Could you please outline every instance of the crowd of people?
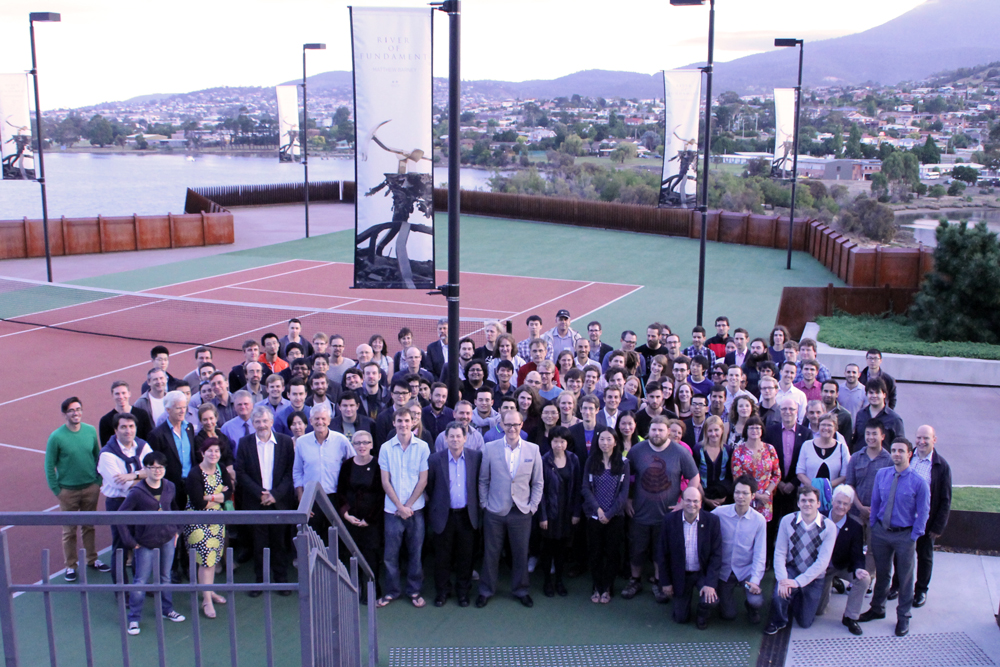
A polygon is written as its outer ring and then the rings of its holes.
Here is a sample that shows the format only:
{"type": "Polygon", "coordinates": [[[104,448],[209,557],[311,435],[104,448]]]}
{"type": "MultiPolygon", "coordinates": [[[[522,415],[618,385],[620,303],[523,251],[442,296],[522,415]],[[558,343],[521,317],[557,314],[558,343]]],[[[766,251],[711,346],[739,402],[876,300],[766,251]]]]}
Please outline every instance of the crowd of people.
{"type": "MultiPolygon", "coordinates": [[[[672,603],[672,619],[705,629],[714,615],[732,621],[742,600],[749,623],[761,623],[766,569],[773,569],[774,583],[764,634],[775,634],[791,622],[807,628],[828,606],[832,591],[848,596],[842,623],[851,634],[863,635],[861,624],[886,617],[886,601],[897,598],[895,634],[907,635],[911,610],[927,602],[935,541],[944,531],[951,504],[951,476],[931,425],[920,425],[911,442],[895,409],[898,389],[875,348],[867,352],[865,369],[849,363],[840,382],[818,358],[815,340],[794,341],[783,325],[758,339],[719,316],[713,337],[696,325],[685,348],[679,333],[660,323],[649,324],[642,346],[634,331],[624,331],[615,347],[603,340],[600,322],[589,322],[584,336],[572,328],[569,311],[560,309],[550,330],[537,314],[527,318],[528,338],[519,341],[497,320],[485,323],[483,345],[467,337],[458,342],[459,360],[449,360],[447,320],[437,322],[438,339],[421,351],[408,327],[398,331],[396,354],[379,334],[345,357],[345,338],[317,332],[308,340],[295,318],[282,338],[273,332],[242,344],[243,362],[229,369],[216,367],[210,347],[195,349],[196,367],[181,380],[170,373],[170,350],[158,344],[137,401],[125,380],[111,383],[112,408],[94,427],[84,423],[82,401],[72,396],[61,404],[66,423],[51,434],[46,451],[46,478],[63,511],[96,510],[101,493],[108,511],[295,509],[308,483],[318,482],[376,575],[378,607],[402,599],[419,608],[426,605],[422,554],[428,542],[434,566],[433,604],[485,607],[501,589],[499,563],[510,559],[509,593],[532,608],[530,572],[540,572],[545,597],[567,596],[572,579],[589,571],[592,603],[634,599],[648,583],[657,603],[672,603]],[[450,396],[446,382],[451,362],[458,365],[460,396],[450,396]]],[[[291,534],[284,526],[249,525],[228,536],[225,525],[146,526],[113,528],[113,554],[126,553],[127,562],[106,564],[97,559],[93,527],[81,527],[88,566],[146,584],[157,566],[163,579],[187,576],[212,586],[229,540],[264,582],[264,548],[270,549],[271,582],[288,582],[291,534]],[[194,551],[197,573],[186,572],[189,549],[194,551]]],[[[66,580],[77,578],[77,527],[63,529],[66,580]]],[[[144,595],[131,594],[127,632],[138,635],[144,595]]],[[[212,619],[225,597],[205,591],[201,613],[212,619]]],[[[316,510],[310,525],[326,539],[330,520],[316,510]]],[[[161,612],[170,621],[184,621],[164,593],[161,612]]]]}

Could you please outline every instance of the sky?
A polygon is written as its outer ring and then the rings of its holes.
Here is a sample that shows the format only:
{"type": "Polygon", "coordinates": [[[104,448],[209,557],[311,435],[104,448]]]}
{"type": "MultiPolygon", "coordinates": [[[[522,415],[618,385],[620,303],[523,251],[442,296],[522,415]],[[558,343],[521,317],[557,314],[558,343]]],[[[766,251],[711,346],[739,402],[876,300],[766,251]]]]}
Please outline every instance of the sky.
{"type": "MultiPolygon", "coordinates": [[[[425,2],[355,0],[174,0],[164,3],[117,0],[1,0],[0,13],[0,73],[31,69],[28,16],[31,11],[60,12],[61,23],[36,23],[36,41],[42,110],[79,107],[155,93],[182,93],[218,86],[269,86],[302,77],[302,43],[325,42],[328,50],[308,52],[309,73],[351,69],[349,6],[427,6],[425,2]]],[[[514,81],[554,78],[590,68],[651,73],[705,60],[707,51],[708,7],[672,7],[667,0],[635,0],[611,3],[588,0],[462,0],[462,78],[514,81]]],[[[771,49],[774,37],[792,37],[815,41],[863,31],[886,22],[922,4],[925,0],[716,0],[716,60],[722,62],[771,49]]],[[[438,11],[435,20],[435,76],[448,76],[448,17],[438,11]]]]}

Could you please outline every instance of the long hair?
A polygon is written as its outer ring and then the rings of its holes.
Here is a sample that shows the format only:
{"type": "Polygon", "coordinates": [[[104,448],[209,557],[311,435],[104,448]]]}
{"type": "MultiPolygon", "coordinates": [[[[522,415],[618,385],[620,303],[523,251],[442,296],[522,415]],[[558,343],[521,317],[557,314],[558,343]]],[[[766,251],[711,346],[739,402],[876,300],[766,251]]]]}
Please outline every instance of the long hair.
{"type": "MultiPolygon", "coordinates": [[[[624,448],[624,437],[620,428],[620,425],[623,419],[627,417],[631,417],[634,423],[638,426],[635,412],[629,410],[620,413],[616,422],[615,432],[618,440],[624,448]]],[[[630,439],[630,446],[640,442],[640,438],[637,428],[633,432],[630,439]]]]}
{"type": "Polygon", "coordinates": [[[612,430],[604,430],[594,436],[595,441],[591,448],[587,463],[587,473],[595,475],[601,474],[604,470],[603,453],[598,444],[601,437],[608,433],[614,439],[615,445],[610,457],[610,472],[614,475],[618,475],[622,474],[624,466],[623,449],[620,438],[616,432],[612,430]]]}

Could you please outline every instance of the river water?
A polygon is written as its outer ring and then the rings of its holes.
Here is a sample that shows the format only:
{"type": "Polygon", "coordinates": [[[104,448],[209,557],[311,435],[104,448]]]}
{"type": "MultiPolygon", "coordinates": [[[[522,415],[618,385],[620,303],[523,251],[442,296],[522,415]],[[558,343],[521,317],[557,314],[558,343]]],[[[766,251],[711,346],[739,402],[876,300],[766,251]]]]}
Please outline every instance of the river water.
{"type": "Polygon", "coordinates": [[[901,226],[910,228],[916,241],[922,242],[925,246],[936,247],[936,232],[941,216],[946,216],[950,222],[967,221],[972,225],[985,220],[989,229],[1000,234],[1000,209],[967,209],[963,210],[943,212],[933,217],[921,213],[896,215],[896,219],[901,226]]]}
{"type": "MultiPolygon", "coordinates": [[[[187,187],[262,184],[303,181],[303,170],[300,164],[279,163],[277,158],[209,154],[193,156],[158,154],[111,154],[46,152],[45,157],[48,209],[50,217],[79,217],[147,214],[182,213],[187,187]]],[[[40,187],[36,182],[0,181],[0,221],[41,217],[40,187]]],[[[354,180],[354,158],[322,158],[309,156],[309,181],[354,180]]],[[[488,180],[494,173],[485,170],[462,168],[461,173],[462,188],[468,190],[489,190],[488,180]]],[[[447,181],[447,168],[435,168],[435,183],[440,186],[447,181]]]]}

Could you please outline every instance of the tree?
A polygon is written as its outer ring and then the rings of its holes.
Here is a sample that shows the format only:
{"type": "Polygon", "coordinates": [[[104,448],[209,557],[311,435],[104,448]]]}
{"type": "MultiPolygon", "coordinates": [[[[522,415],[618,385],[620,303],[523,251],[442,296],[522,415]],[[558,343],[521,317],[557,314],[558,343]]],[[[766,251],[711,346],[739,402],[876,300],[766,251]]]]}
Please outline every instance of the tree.
{"type": "Polygon", "coordinates": [[[966,189],[966,185],[963,181],[955,180],[949,185],[947,193],[950,196],[962,196],[966,189]]]}
{"type": "Polygon", "coordinates": [[[897,227],[893,210],[888,206],[863,196],[857,199],[851,209],[842,216],[841,224],[848,231],[860,232],[869,238],[879,242],[886,243],[893,239],[897,227]]]}
{"type": "Polygon", "coordinates": [[[971,229],[965,221],[956,225],[943,220],[936,231],[937,245],[934,254],[934,270],[927,275],[909,313],[910,320],[915,323],[918,336],[931,341],[967,341],[1000,344],[1000,246],[996,233],[989,231],[985,222],[981,222],[971,229]]]}
{"type": "Polygon", "coordinates": [[[637,156],[637,149],[636,145],[630,142],[619,142],[615,149],[611,152],[610,157],[613,161],[623,164],[626,159],[633,158],[637,156]]]}
{"type": "Polygon", "coordinates": [[[144,150],[148,149],[148,143],[141,133],[136,136],[136,145],[139,150],[144,150]]]}
{"type": "Polygon", "coordinates": [[[964,181],[970,185],[974,185],[978,182],[979,176],[979,171],[971,167],[965,166],[955,166],[952,171],[952,177],[960,181],[964,181]]]}
{"type": "Polygon", "coordinates": [[[859,159],[863,157],[861,142],[862,134],[859,126],[856,123],[851,126],[849,138],[844,151],[845,158],[859,159]]]}
{"type": "Polygon", "coordinates": [[[928,135],[924,145],[921,147],[919,157],[921,163],[926,164],[936,164],[940,163],[941,153],[935,141],[928,135]]]}
{"type": "Polygon", "coordinates": [[[928,196],[938,199],[946,195],[947,191],[943,185],[939,184],[935,184],[930,188],[928,192],[928,196]]]}
{"type": "Polygon", "coordinates": [[[575,156],[584,155],[583,142],[582,138],[574,134],[569,134],[560,146],[560,151],[568,155],[575,156]]]}
{"type": "Polygon", "coordinates": [[[841,128],[837,128],[833,133],[833,136],[831,144],[833,153],[837,159],[843,157],[843,138],[841,128]]]}
{"type": "Polygon", "coordinates": [[[881,172],[876,172],[872,174],[871,185],[871,191],[874,197],[880,201],[882,201],[883,197],[888,198],[889,192],[889,181],[885,173],[881,172]]]}
{"type": "Polygon", "coordinates": [[[926,103],[926,113],[938,114],[947,110],[947,103],[942,96],[939,95],[926,103]]]}
{"type": "Polygon", "coordinates": [[[112,143],[114,137],[111,124],[101,115],[97,114],[88,122],[86,136],[91,143],[103,148],[104,146],[112,143]]]}

